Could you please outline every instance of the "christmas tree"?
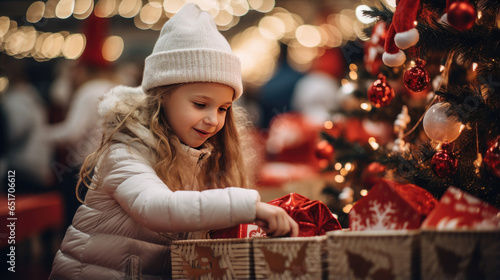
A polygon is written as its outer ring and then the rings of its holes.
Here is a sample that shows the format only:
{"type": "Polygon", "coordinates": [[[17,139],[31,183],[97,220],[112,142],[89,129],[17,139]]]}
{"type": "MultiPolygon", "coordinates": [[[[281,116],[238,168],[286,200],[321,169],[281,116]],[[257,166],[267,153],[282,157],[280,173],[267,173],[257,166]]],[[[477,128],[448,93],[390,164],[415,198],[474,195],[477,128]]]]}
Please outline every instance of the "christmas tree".
{"type": "MultiPolygon", "coordinates": [[[[378,143],[374,140],[365,145],[346,140],[345,134],[325,130],[321,136],[334,147],[335,155],[327,169],[334,170],[335,164],[355,163],[357,171],[351,173],[349,187],[354,190],[352,200],[359,199],[370,185],[366,176],[376,178],[383,176],[398,182],[412,183],[427,190],[439,199],[450,186],[461,189],[495,206],[500,209],[500,4],[499,0],[461,1],[402,1],[397,1],[395,9],[377,2],[364,14],[377,19],[376,23],[368,27],[366,34],[372,38],[365,45],[364,68],[358,71],[357,87],[369,101],[372,109],[359,111],[357,117],[393,123],[394,133],[391,143],[378,143]]],[[[339,188],[331,186],[324,191],[339,198],[339,188]]],[[[343,204],[328,203],[336,213],[343,204]]],[[[353,116],[353,112],[340,112],[345,116],[353,116]]]]}

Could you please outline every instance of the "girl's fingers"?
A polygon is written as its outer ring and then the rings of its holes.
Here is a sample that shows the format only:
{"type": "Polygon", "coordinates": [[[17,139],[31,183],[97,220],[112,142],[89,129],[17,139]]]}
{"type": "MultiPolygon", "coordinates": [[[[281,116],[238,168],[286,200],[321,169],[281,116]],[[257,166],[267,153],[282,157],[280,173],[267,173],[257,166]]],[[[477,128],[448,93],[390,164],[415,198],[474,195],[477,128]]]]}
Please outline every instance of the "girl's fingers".
{"type": "Polygon", "coordinates": [[[289,216],[285,210],[277,206],[273,206],[265,203],[257,202],[257,210],[255,223],[259,226],[264,229],[268,236],[283,236],[287,235],[293,237],[298,236],[298,224],[289,216]]]}
{"type": "Polygon", "coordinates": [[[279,235],[277,236],[283,236],[289,233],[291,228],[290,229],[290,224],[288,220],[289,215],[285,213],[285,215],[280,215],[280,226],[281,224],[279,235]]]}
{"type": "Polygon", "coordinates": [[[278,224],[279,226],[278,220],[276,216],[277,215],[272,215],[269,217],[268,224],[268,234],[271,236],[275,236],[276,232],[278,229],[278,224]]]}
{"type": "Polygon", "coordinates": [[[292,237],[297,237],[299,233],[299,227],[296,221],[294,220],[289,216],[288,217],[288,218],[290,226],[290,232],[289,236],[292,237]]]}
{"type": "Polygon", "coordinates": [[[277,237],[286,235],[290,230],[290,226],[288,220],[286,212],[285,212],[280,209],[276,212],[276,229],[273,233],[272,236],[273,236],[277,237]]]}
{"type": "Polygon", "coordinates": [[[266,231],[268,230],[268,225],[265,221],[261,220],[257,220],[256,219],[255,224],[266,231]]]}

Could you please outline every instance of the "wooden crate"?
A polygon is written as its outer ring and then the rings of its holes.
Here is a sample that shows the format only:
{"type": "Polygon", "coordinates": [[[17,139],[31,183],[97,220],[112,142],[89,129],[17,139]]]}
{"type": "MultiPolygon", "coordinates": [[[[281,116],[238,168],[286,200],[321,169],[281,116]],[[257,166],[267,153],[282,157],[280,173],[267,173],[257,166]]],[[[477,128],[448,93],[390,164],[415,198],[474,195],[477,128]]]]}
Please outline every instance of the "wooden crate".
{"type": "Polygon", "coordinates": [[[251,260],[251,239],[245,238],[241,239],[233,238],[231,239],[209,239],[187,240],[174,241],[171,247],[172,279],[249,279],[254,278],[251,260]]]}
{"type": "Polygon", "coordinates": [[[327,233],[328,238],[326,244],[327,258],[327,267],[328,279],[339,279],[344,280],[353,279],[389,279],[393,280],[402,279],[420,279],[419,254],[418,244],[419,232],[407,230],[389,231],[353,231],[343,230],[341,231],[332,231],[327,233]]]}
{"type": "Polygon", "coordinates": [[[255,238],[252,240],[254,261],[255,279],[321,279],[323,275],[324,252],[323,250],[327,236],[318,236],[316,237],[276,238],[255,238]]]}
{"type": "Polygon", "coordinates": [[[473,230],[421,230],[421,257],[422,279],[496,279],[500,279],[500,230],[485,231],[473,230]]]}

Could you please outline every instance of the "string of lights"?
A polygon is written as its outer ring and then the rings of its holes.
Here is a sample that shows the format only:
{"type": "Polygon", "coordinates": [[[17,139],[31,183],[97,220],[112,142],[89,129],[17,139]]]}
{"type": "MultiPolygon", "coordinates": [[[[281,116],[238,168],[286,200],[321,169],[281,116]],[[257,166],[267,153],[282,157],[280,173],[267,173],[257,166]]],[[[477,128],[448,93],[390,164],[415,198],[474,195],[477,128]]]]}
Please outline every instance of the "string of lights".
{"type": "MultiPolygon", "coordinates": [[[[213,16],[218,27],[222,31],[231,29],[239,23],[240,19],[252,10],[264,14],[256,23],[233,36],[230,40],[233,50],[241,59],[243,79],[250,85],[259,86],[266,82],[273,73],[279,53],[279,43],[288,45],[289,63],[299,70],[307,70],[313,60],[322,54],[322,49],[340,47],[349,41],[360,40],[368,40],[363,30],[373,20],[364,16],[362,11],[369,8],[365,5],[358,5],[356,9],[344,9],[337,13],[330,14],[318,25],[305,23],[300,16],[276,5],[275,0],[124,0],[49,0],[34,2],[27,8],[25,18],[27,25],[18,26],[18,23],[7,16],[0,16],[0,51],[19,59],[30,57],[40,62],[62,57],[73,60],[78,59],[85,49],[86,39],[84,34],[67,31],[45,32],[35,28],[40,21],[55,19],[63,20],[72,17],[79,20],[84,20],[93,12],[96,16],[110,18],[115,17],[130,18],[138,29],[147,30],[160,30],[164,23],[172,16],[187,2],[194,2],[213,16]]],[[[106,39],[102,49],[103,57],[110,62],[120,59],[126,45],[122,37],[111,35],[106,39]]]]}

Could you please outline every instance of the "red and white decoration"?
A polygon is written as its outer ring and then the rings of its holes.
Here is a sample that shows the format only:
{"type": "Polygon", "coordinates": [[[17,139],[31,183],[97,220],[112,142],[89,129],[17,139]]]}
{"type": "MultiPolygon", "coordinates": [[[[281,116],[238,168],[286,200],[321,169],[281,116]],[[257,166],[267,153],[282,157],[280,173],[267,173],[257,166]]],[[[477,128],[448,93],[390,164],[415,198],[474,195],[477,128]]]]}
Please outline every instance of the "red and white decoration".
{"type": "Polygon", "coordinates": [[[211,231],[209,234],[211,239],[230,238],[245,238],[258,237],[267,236],[264,230],[255,224],[240,224],[240,225],[225,229],[211,231]]]}
{"type": "Polygon", "coordinates": [[[429,192],[417,186],[409,184],[401,184],[386,180],[382,180],[370,190],[367,195],[358,201],[351,210],[349,214],[349,223],[350,229],[354,231],[383,230],[416,229],[419,228],[423,220],[433,209],[437,201],[429,192]]]}
{"type": "Polygon", "coordinates": [[[450,186],[442,197],[434,210],[429,215],[423,223],[422,228],[447,230],[464,229],[500,229],[500,210],[461,190],[450,186]]]}
{"type": "Polygon", "coordinates": [[[366,70],[372,75],[375,76],[380,72],[380,66],[382,66],[382,55],[384,52],[384,47],[387,34],[387,29],[385,21],[379,21],[374,25],[371,36],[369,41],[367,41],[364,50],[364,62],[366,70]]]}
{"type": "Polygon", "coordinates": [[[384,64],[390,67],[397,67],[402,65],[406,60],[406,55],[402,50],[408,49],[418,43],[419,39],[419,34],[415,26],[419,8],[420,8],[420,0],[396,0],[396,9],[393,16],[391,25],[389,27],[385,44],[385,51],[382,57],[384,64]]]}

